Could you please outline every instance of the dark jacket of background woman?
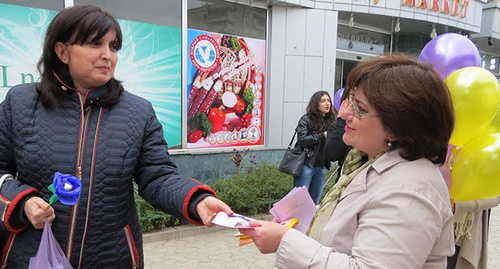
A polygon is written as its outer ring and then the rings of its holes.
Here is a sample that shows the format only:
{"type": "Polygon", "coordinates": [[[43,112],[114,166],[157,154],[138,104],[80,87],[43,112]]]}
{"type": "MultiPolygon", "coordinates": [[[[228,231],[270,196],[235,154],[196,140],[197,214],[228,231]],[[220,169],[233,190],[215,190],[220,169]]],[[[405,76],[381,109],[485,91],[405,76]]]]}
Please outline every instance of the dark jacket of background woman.
{"type": "Polygon", "coordinates": [[[352,147],[345,144],[343,140],[343,136],[345,132],[344,128],[346,124],[344,119],[340,118],[337,118],[335,123],[330,126],[328,130],[326,141],[325,140],[324,153],[325,157],[332,162],[338,161],[339,168],[341,167],[347,154],[352,148],[352,147]]]}
{"type": "MultiPolygon", "coordinates": [[[[309,116],[305,113],[300,119],[296,128],[297,134],[297,142],[294,147],[299,147],[307,150],[307,154],[304,163],[306,165],[313,167],[319,152],[321,144],[325,139],[324,132],[311,130],[309,127],[310,125],[310,121],[309,116]]],[[[330,170],[330,161],[327,156],[325,160],[325,167],[330,170]]]]}

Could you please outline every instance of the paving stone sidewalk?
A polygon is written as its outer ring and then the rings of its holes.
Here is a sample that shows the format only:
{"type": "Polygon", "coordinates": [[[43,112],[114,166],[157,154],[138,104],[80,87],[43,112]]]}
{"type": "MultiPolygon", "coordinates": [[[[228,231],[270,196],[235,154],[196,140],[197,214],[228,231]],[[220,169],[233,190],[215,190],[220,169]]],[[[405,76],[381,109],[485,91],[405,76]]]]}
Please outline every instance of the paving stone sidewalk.
{"type": "MultiPolygon", "coordinates": [[[[144,248],[146,269],[161,269],[165,268],[188,269],[194,268],[209,269],[225,269],[234,268],[265,269],[274,268],[274,264],[275,254],[262,255],[253,244],[241,247],[238,247],[238,239],[232,236],[238,231],[230,229],[225,229],[218,227],[205,228],[207,227],[182,226],[168,229],[162,232],[147,234],[144,235],[144,248]]],[[[500,269],[500,207],[496,207],[492,211],[490,227],[490,231],[488,265],[488,269],[500,269]]]]}
{"type": "MultiPolygon", "coordinates": [[[[209,269],[231,269],[238,268],[265,269],[274,268],[274,264],[275,254],[262,255],[252,243],[242,247],[238,247],[238,238],[233,236],[238,232],[236,229],[226,229],[218,226],[210,227],[197,227],[190,225],[170,228],[160,232],[143,235],[144,241],[145,265],[145,269],[161,269],[165,268],[188,269],[194,268],[209,269]]],[[[251,216],[256,219],[270,220],[273,217],[270,215],[251,216]]]]}

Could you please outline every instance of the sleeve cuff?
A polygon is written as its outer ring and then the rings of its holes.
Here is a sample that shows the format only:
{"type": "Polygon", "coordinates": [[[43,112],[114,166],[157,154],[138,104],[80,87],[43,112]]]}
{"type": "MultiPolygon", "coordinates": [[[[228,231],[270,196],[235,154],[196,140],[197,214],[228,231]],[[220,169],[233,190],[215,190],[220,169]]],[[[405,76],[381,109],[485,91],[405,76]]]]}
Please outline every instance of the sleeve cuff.
{"type": "Polygon", "coordinates": [[[27,224],[20,227],[14,226],[17,224],[22,223],[22,221],[16,220],[16,215],[20,215],[19,210],[22,214],[23,210],[22,210],[17,207],[24,206],[25,198],[36,195],[37,191],[35,188],[30,188],[25,190],[20,193],[11,201],[5,205],[3,214],[2,215],[2,219],[7,229],[12,232],[19,233],[27,227],[27,224]]]}
{"type": "Polygon", "coordinates": [[[279,245],[276,253],[276,257],[275,264],[277,268],[309,268],[310,263],[318,250],[320,248],[321,244],[314,240],[310,238],[301,232],[295,229],[289,229],[285,234],[282,239],[279,245]]]}
{"type": "Polygon", "coordinates": [[[35,196],[34,194],[30,194],[25,196],[19,201],[18,206],[15,207],[12,213],[10,218],[10,222],[13,227],[23,227],[27,226],[31,223],[30,222],[25,213],[24,208],[26,201],[35,196]]]}
{"type": "Polygon", "coordinates": [[[206,196],[200,198],[199,196],[205,194],[211,195],[217,197],[216,193],[212,189],[205,185],[198,185],[191,189],[186,196],[184,200],[183,207],[183,214],[186,219],[193,224],[202,227],[203,223],[199,217],[199,215],[197,219],[192,218],[191,216],[197,216],[196,210],[196,206],[202,199],[206,197],[206,196]],[[191,208],[194,208],[195,214],[190,214],[191,208]]]}
{"type": "Polygon", "coordinates": [[[205,192],[197,192],[199,193],[195,193],[191,199],[188,206],[188,214],[190,218],[196,221],[201,222],[201,219],[199,215],[196,210],[196,208],[197,204],[203,200],[205,198],[209,196],[213,196],[212,194],[205,192]]]}

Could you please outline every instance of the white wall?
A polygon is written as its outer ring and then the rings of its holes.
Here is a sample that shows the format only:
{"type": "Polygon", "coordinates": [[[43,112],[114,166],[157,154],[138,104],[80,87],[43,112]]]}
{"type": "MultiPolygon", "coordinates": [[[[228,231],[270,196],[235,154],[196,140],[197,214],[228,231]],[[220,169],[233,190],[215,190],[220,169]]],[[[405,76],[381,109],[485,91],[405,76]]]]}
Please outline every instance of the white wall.
{"type": "MultiPolygon", "coordinates": [[[[271,3],[279,3],[287,5],[294,5],[318,9],[341,11],[346,12],[363,13],[381,15],[418,20],[447,25],[474,32],[479,32],[481,25],[482,9],[487,0],[468,0],[467,17],[462,19],[461,15],[455,16],[451,14],[446,14],[427,9],[423,9],[412,6],[412,7],[404,5],[402,0],[380,0],[376,1],[372,0],[272,0],[271,3]]],[[[448,1],[450,9],[453,9],[454,0],[439,0],[439,5],[442,9],[444,1],[448,1]]],[[[430,8],[432,5],[432,1],[428,0],[426,3],[430,8]]],[[[463,1],[460,1],[459,11],[461,11],[463,1]]],[[[421,1],[416,1],[415,4],[418,5],[421,1]]]]}
{"type": "Polygon", "coordinates": [[[300,7],[283,7],[275,6],[270,9],[270,29],[269,42],[270,46],[269,69],[269,92],[268,103],[267,136],[268,146],[272,148],[282,148],[288,145],[300,116],[304,114],[308,102],[313,93],[320,90],[328,91],[333,96],[334,87],[335,57],[338,13],[332,10],[312,9],[300,7]]]}
{"type": "Polygon", "coordinates": [[[483,9],[483,16],[481,28],[481,36],[492,37],[496,39],[500,39],[500,2],[492,2],[485,5],[483,9]]]}

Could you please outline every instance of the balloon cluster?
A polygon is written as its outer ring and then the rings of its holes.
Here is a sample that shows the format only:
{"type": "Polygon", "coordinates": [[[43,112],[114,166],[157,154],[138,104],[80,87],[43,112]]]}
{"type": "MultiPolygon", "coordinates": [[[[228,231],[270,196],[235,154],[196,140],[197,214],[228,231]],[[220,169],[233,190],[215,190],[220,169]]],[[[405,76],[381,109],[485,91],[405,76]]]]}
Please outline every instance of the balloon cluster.
{"type": "Polygon", "coordinates": [[[449,89],[454,108],[455,120],[455,126],[450,140],[446,162],[440,169],[450,188],[451,197],[457,201],[492,198],[500,195],[500,84],[492,73],[480,67],[480,55],[478,49],[469,39],[462,35],[453,33],[448,33],[439,36],[430,41],[423,49],[419,57],[421,61],[432,64],[444,80],[449,89]]]}

